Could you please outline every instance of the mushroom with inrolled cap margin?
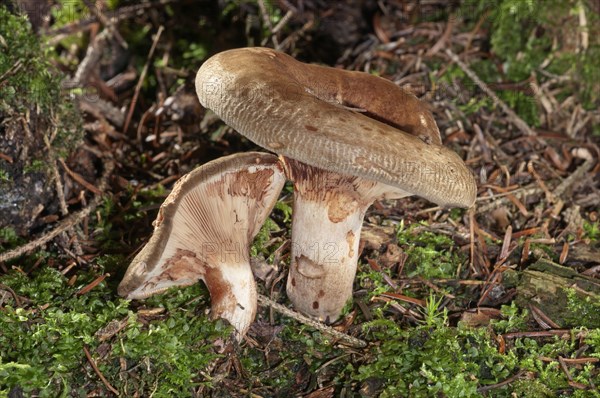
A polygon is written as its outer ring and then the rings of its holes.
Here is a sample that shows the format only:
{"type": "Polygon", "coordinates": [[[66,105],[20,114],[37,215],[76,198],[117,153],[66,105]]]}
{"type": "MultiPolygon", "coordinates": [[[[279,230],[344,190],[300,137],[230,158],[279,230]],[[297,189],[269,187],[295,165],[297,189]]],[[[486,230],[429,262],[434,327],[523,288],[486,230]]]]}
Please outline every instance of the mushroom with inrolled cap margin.
{"type": "Polygon", "coordinates": [[[161,207],[154,223],[155,230],[150,240],[131,263],[118,289],[119,294],[131,299],[142,299],[175,286],[187,286],[202,280],[210,292],[212,316],[226,319],[236,329],[238,338],[244,335],[254,319],[257,308],[257,296],[255,283],[249,260],[249,246],[271,211],[285,182],[282,166],[276,156],[266,153],[250,152],[223,157],[205,164],[182,177],[177,183],[161,207]]]}
{"type": "Polygon", "coordinates": [[[291,263],[287,283],[287,292],[296,309],[330,323],[338,318],[346,302],[351,298],[353,281],[356,271],[360,233],[365,212],[375,199],[418,195],[444,207],[471,207],[475,201],[476,185],[473,175],[458,155],[441,145],[440,134],[432,114],[423,103],[391,82],[368,74],[302,63],[285,54],[266,48],[242,48],[215,54],[201,66],[196,77],[196,90],[201,104],[215,112],[222,120],[255,143],[280,155],[288,176],[294,183],[291,263]]]}

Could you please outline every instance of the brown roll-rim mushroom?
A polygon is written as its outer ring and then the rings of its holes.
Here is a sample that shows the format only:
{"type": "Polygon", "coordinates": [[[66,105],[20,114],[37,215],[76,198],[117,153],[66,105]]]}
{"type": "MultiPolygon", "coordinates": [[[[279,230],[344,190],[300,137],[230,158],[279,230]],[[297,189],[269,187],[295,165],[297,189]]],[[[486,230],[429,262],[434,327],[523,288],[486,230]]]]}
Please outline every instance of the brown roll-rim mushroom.
{"type": "Polygon", "coordinates": [[[160,209],[154,224],[155,229],[149,241],[133,260],[118,288],[118,294],[131,299],[142,299],[175,286],[187,286],[202,280],[208,288],[211,298],[211,316],[227,319],[235,328],[239,337],[243,336],[254,319],[257,308],[257,296],[255,283],[249,260],[249,246],[271,211],[285,182],[282,166],[276,156],[266,153],[250,152],[231,155],[206,163],[179,179],[160,209]]]}
{"type": "Polygon", "coordinates": [[[292,257],[286,290],[295,307],[305,313],[327,321],[335,320],[351,296],[358,255],[358,246],[364,213],[373,201],[380,198],[398,198],[410,195],[418,195],[444,207],[470,207],[475,201],[476,185],[472,174],[458,155],[442,146],[438,128],[430,112],[422,102],[387,80],[366,74],[301,63],[282,53],[267,48],[243,48],[216,54],[203,64],[196,77],[196,89],[201,104],[212,110],[229,125],[257,144],[281,155],[287,177],[294,182],[294,200],[292,234],[292,257]]]}

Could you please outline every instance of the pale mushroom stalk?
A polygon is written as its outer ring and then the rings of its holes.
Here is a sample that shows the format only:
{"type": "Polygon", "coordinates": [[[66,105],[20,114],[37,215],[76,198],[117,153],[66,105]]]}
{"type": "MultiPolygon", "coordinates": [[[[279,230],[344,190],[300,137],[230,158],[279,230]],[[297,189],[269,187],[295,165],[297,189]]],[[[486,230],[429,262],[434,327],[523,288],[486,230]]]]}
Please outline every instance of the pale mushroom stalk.
{"type": "Polygon", "coordinates": [[[351,284],[356,268],[357,248],[364,211],[378,197],[399,197],[417,195],[445,207],[471,207],[475,201],[476,187],[473,175],[458,155],[441,145],[440,134],[432,114],[422,102],[387,80],[366,74],[301,63],[289,56],[267,48],[245,48],[223,52],[212,57],[203,64],[196,77],[196,90],[201,104],[212,110],[228,124],[257,144],[283,156],[287,175],[295,183],[295,197],[292,238],[292,261],[287,291],[295,307],[306,313],[333,322],[351,295],[351,284]],[[327,264],[332,247],[340,253],[331,266],[327,264]]]}
{"type": "Polygon", "coordinates": [[[161,207],[154,224],[155,230],[150,240],[132,262],[119,286],[118,293],[131,299],[142,299],[175,286],[187,286],[202,280],[208,288],[211,298],[212,316],[226,319],[234,326],[241,338],[255,317],[257,306],[256,287],[249,260],[249,247],[274,205],[285,181],[282,167],[276,156],[264,153],[250,152],[221,158],[208,163],[187,174],[178,181],[161,207]]]}
{"type": "Polygon", "coordinates": [[[359,251],[359,241],[365,213],[374,201],[380,199],[398,199],[411,194],[394,187],[358,177],[339,174],[310,166],[288,158],[283,158],[286,174],[294,183],[294,196],[292,230],[291,264],[287,284],[287,294],[298,310],[326,322],[332,321],[338,318],[343,308],[352,295],[353,282],[356,273],[359,251]]]}

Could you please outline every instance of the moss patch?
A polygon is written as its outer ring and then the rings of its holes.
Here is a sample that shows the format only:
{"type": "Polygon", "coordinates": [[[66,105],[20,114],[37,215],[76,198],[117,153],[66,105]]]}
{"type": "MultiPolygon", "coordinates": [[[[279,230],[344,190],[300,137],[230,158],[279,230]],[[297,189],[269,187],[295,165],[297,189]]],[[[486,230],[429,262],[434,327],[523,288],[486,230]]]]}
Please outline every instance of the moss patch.
{"type": "Polygon", "coordinates": [[[157,296],[145,303],[154,311],[134,312],[128,301],[116,297],[105,281],[87,293],[79,295],[80,290],[96,277],[92,274],[80,274],[77,282],[71,284],[58,272],[49,268],[44,268],[32,278],[16,272],[0,277],[0,286],[4,299],[0,316],[0,396],[6,396],[8,392],[20,390],[27,396],[41,396],[52,397],[74,395],[80,396],[97,387],[104,388],[85,355],[84,349],[88,350],[97,366],[113,387],[126,396],[133,396],[137,393],[143,396],[189,396],[190,389],[210,382],[199,372],[218,356],[213,345],[215,340],[229,335],[231,330],[221,322],[212,322],[195,309],[204,307],[206,294],[198,285],[157,296]],[[7,286],[21,299],[19,305],[6,293],[7,286]]]}

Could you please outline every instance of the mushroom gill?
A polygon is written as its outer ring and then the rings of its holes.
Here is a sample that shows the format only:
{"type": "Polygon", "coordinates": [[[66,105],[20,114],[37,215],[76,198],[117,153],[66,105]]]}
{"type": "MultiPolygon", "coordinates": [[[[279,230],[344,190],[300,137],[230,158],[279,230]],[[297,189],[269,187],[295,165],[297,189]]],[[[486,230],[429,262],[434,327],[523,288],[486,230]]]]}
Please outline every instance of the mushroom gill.
{"type": "Polygon", "coordinates": [[[118,289],[120,295],[133,299],[142,299],[175,286],[187,286],[201,280],[206,284],[211,296],[212,316],[226,319],[234,326],[240,337],[244,334],[255,317],[257,303],[255,283],[249,261],[249,246],[272,209],[285,182],[282,168],[276,157],[269,154],[250,152],[223,157],[208,163],[187,174],[179,180],[161,207],[154,225],[155,229],[149,241],[131,263],[118,289]]]}

